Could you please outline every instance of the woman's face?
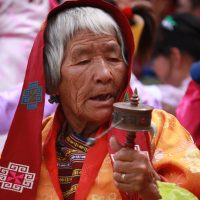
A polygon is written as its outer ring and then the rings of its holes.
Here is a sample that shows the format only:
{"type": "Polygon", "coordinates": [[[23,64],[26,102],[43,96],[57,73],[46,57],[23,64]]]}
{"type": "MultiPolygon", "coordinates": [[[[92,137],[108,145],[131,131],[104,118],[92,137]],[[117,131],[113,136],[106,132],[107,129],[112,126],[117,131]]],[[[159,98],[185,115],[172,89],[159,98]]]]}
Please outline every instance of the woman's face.
{"type": "Polygon", "coordinates": [[[112,106],[118,96],[122,91],[124,89],[127,76],[127,68],[124,63],[122,58],[121,49],[115,36],[101,34],[100,35],[87,31],[82,31],[74,36],[71,41],[67,44],[67,48],[65,50],[65,56],[61,68],[61,82],[59,88],[59,93],[62,105],[67,119],[78,121],[80,123],[94,122],[100,124],[106,122],[111,116],[113,110],[112,106]]]}
{"type": "Polygon", "coordinates": [[[191,4],[190,0],[178,0],[177,2],[177,6],[176,10],[179,12],[190,12],[192,8],[191,9],[191,4]]]}
{"type": "Polygon", "coordinates": [[[170,59],[165,56],[160,55],[156,57],[153,61],[153,67],[154,71],[161,82],[161,83],[165,83],[166,84],[170,80],[171,72],[171,66],[170,59]]]}

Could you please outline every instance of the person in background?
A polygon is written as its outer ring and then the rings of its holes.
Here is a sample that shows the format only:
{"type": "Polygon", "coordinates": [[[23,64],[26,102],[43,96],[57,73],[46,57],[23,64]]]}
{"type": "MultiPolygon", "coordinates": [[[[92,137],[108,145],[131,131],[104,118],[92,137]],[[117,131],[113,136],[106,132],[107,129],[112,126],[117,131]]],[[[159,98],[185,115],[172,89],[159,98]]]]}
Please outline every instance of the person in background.
{"type": "Polygon", "coordinates": [[[177,13],[167,16],[161,23],[158,32],[153,53],[152,64],[154,70],[161,83],[155,87],[152,91],[152,95],[157,95],[158,100],[162,102],[163,108],[170,113],[175,114],[175,110],[177,106],[184,94],[186,90],[191,79],[190,72],[191,64],[196,61],[200,59],[200,20],[191,15],[187,13],[177,13]]]}
{"type": "Polygon", "coordinates": [[[188,86],[188,87],[185,94],[181,100],[176,110],[176,115],[178,119],[181,123],[191,134],[197,147],[200,149],[200,119],[199,115],[200,101],[200,61],[197,62],[192,64],[191,69],[191,75],[192,79],[188,86]]]}
{"type": "Polygon", "coordinates": [[[189,13],[197,17],[198,18],[200,18],[200,0],[177,0],[176,4],[176,8],[175,10],[176,12],[180,12],[189,13]]]}
{"type": "Polygon", "coordinates": [[[160,23],[166,16],[171,14],[175,11],[176,7],[176,1],[178,0],[148,0],[152,3],[155,15],[156,15],[156,18],[157,24],[161,24],[160,23]]]}

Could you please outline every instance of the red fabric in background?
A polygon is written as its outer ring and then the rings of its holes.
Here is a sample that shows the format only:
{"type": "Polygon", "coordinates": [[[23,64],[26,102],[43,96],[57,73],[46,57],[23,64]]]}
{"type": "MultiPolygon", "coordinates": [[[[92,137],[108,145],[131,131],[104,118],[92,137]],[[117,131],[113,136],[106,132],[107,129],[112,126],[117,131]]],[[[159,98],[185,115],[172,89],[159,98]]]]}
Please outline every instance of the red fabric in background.
{"type": "Polygon", "coordinates": [[[129,7],[127,7],[122,10],[122,11],[129,20],[132,21],[133,19],[133,12],[131,8],[129,7]]]}
{"type": "Polygon", "coordinates": [[[191,134],[195,143],[200,150],[200,84],[196,83],[195,81],[191,81],[186,92],[179,105],[176,111],[176,114],[178,119],[181,123],[191,134]]]}
{"type": "Polygon", "coordinates": [[[49,0],[50,8],[52,9],[59,5],[57,1],[55,0],[49,0]]]}

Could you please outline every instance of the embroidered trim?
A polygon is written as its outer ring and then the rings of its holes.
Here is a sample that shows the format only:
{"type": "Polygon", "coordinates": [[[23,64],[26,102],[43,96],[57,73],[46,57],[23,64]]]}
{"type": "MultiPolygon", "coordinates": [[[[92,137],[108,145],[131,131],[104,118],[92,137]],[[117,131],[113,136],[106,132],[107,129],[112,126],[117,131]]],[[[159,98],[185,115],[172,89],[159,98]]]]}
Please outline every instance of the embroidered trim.
{"type": "Polygon", "coordinates": [[[24,89],[21,101],[21,104],[25,104],[26,105],[26,109],[29,110],[33,110],[37,109],[37,106],[39,102],[42,102],[42,87],[38,85],[38,81],[29,83],[28,88],[29,89],[24,89]]]}
{"type": "Polygon", "coordinates": [[[32,189],[36,173],[29,173],[29,166],[18,164],[10,162],[8,166],[8,168],[5,168],[0,166],[0,177],[1,189],[10,190],[17,192],[22,193],[24,188],[28,189],[32,189]]]}
{"type": "Polygon", "coordinates": [[[87,145],[86,147],[83,141],[79,140],[75,136],[71,135],[69,136],[71,137],[67,137],[65,140],[66,143],[72,147],[77,149],[86,153],[88,149],[87,145]]]}

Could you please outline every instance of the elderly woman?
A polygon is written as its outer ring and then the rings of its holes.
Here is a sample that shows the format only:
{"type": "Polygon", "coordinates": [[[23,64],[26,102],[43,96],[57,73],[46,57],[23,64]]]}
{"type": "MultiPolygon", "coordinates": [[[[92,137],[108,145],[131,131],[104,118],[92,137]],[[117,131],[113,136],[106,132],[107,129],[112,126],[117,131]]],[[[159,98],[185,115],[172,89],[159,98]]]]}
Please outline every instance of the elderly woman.
{"type": "Polygon", "coordinates": [[[0,198],[5,199],[36,200],[53,199],[74,199],[79,200],[90,199],[160,199],[160,184],[156,185],[156,180],[166,180],[170,182],[174,182],[198,195],[199,195],[200,165],[198,161],[200,155],[191,138],[173,116],[159,110],[153,112],[152,119],[156,126],[157,132],[152,138],[149,134],[140,133],[136,135],[137,150],[123,147],[123,143],[126,137],[125,132],[117,129],[110,130],[107,136],[101,137],[93,147],[87,147],[88,138],[97,136],[109,127],[113,110],[112,106],[114,102],[127,100],[131,94],[129,83],[133,53],[133,42],[130,27],[124,16],[113,6],[103,1],[86,0],[88,1],[77,0],[79,1],[67,1],[52,11],[48,17],[37,37],[30,56],[22,93],[21,97],[0,162],[0,198]],[[42,123],[45,89],[52,97],[50,102],[60,102],[55,115],[47,119],[42,123]]]}

